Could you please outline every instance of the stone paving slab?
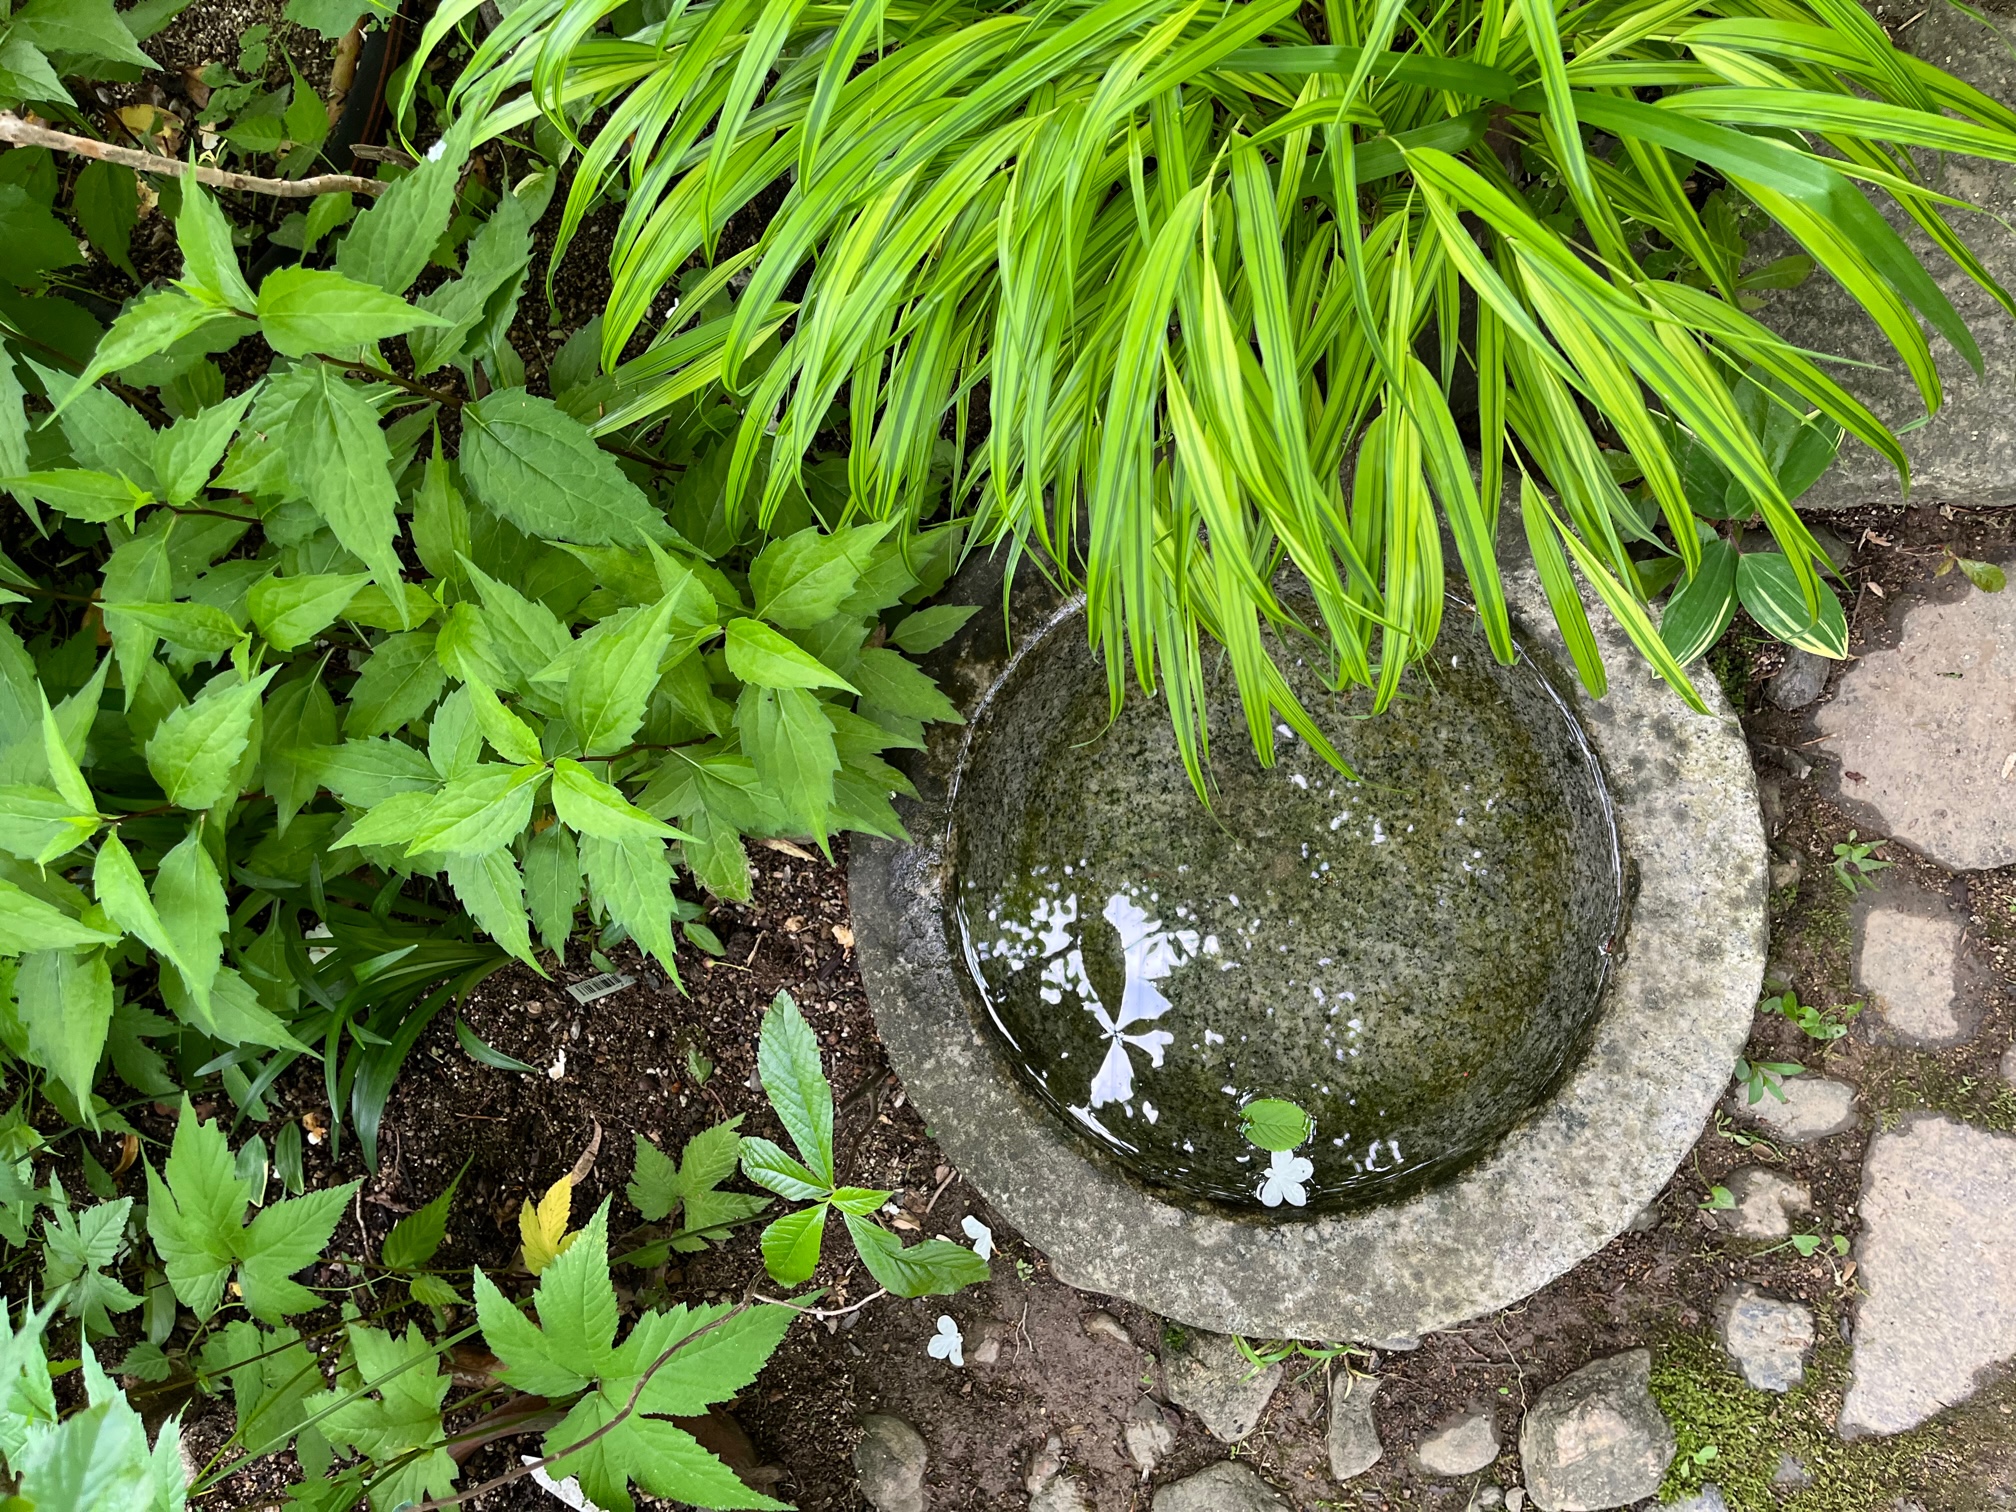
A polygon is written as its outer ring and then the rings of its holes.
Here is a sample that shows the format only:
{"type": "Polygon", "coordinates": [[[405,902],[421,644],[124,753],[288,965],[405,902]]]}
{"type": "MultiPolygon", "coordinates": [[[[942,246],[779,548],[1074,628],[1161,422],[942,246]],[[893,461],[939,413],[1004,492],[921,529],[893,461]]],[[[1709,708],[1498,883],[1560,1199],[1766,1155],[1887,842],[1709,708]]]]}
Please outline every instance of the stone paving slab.
{"type": "Polygon", "coordinates": [[[1858,1123],[1855,1088],[1844,1082],[1814,1075],[1788,1076],[1780,1085],[1780,1098],[1767,1093],[1759,1102],[1750,1103],[1746,1083],[1737,1082],[1728,1101],[1732,1111],[1750,1122],[1763,1126],[1773,1137],[1792,1144],[1807,1144],[1854,1128],[1858,1123]]]}
{"type": "Polygon", "coordinates": [[[1856,979],[1867,998],[1872,1026],[1888,1038],[1919,1046],[1951,1045],[1965,1040],[1969,1033],[1958,984],[1963,921],[1937,904],[1892,894],[1864,910],[1857,932],[1856,979]]]}
{"type": "Polygon", "coordinates": [[[1818,710],[1817,725],[1836,761],[1831,782],[1850,814],[1865,813],[1879,835],[1887,834],[1952,870],[1972,870],[2016,864],[2016,592],[1984,593],[1970,588],[1945,601],[1920,603],[1906,612],[1898,645],[1872,653],[1843,671],[1833,699],[1818,710]]]}
{"type": "Polygon", "coordinates": [[[1844,1437],[1902,1432],[1974,1393],[1982,1372],[2016,1355],[2016,1137],[1992,1134],[1943,1117],[1918,1117],[1897,1131],[1873,1136],[1865,1164],[1861,1234],[1856,1245],[1857,1281],[1865,1293],[1856,1311],[1851,1376],[1838,1427],[1844,1437]]]}
{"type": "MultiPolygon", "coordinates": [[[[1945,387],[1945,404],[1929,424],[1899,437],[1912,465],[1912,498],[1970,504],[2016,503],[2016,412],[2008,401],[2016,380],[2016,329],[2003,311],[1881,195],[1871,195],[1918,253],[1973,332],[1982,352],[1984,371],[1979,376],[1937,336],[1932,345],[1945,387]]],[[[1900,360],[1865,312],[1825,275],[1817,275],[1800,288],[1776,295],[1760,319],[1808,350],[1871,365],[1831,368],[1832,375],[1895,429],[1924,414],[1923,402],[1900,360]]],[[[1912,4],[1891,18],[1897,23],[1923,12],[1900,36],[1900,45],[2004,101],[2016,99],[2016,63],[1995,36],[1952,6],[1912,4]]],[[[2016,279],[2016,239],[1990,216],[2016,217],[2016,167],[1953,157],[1933,185],[1990,213],[1951,212],[1949,219],[1991,274],[2006,286],[2016,279]]],[[[1899,500],[1899,483],[1890,464],[1859,443],[1849,440],[1834,468],[1800,502],[1802,507],[1833,508],[1899,500]]]]}

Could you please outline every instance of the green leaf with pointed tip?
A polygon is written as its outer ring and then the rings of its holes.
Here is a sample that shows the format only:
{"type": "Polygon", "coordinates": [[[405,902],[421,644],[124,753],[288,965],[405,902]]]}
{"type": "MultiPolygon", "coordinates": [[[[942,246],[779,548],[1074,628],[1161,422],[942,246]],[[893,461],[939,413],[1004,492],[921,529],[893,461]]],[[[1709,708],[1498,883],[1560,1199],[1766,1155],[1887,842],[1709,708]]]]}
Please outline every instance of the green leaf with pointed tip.
{"type": "Polygon", "coordinates": [[[651,607],[635,609],[602,624],[585,636],[572,656],[563,702],[564,711],[587,755],[614,755],[630,743],[642,722],[649,697],[658,680],[660,662],[669,644],[670,595],[651,607]]]}
{"type": "Polygon", "coordinates": [[[222,881],[201,836],[200,826],[192,826],[190,833],[163,857],[156,874],[153,890],[154,908],[174,948],[170,955],[204,1018],[209,1016],[211,990],[222,963],[223,936],[229,923],[229,911],[222,881]]]}
{"type": "Polygon", "coordinates": [[[831,1187],[834,1181],[833,1096],[821,1064],[817,1039],[789,993],[780,990],[764,1014],[759,1037],[758,1070],[766,1094],[805,1163],[831,1187]]]}
{"type": "Polygon", "coordinates": [[[832,616],[849,596],[869,563],[873,547],[888,533],[892,522],[881,521],[828,534],[813,526],[767,544],[750,568],[750,584],[758,617],[785,628],[809,628],[832,616]]]}
{"type": "Polygon", "coordinates": [[[525,876],[528,908],[543,945],[556,954],[563,953],[582,894],[582,878],[577,849],[571,833],[560,825],[551,825],[533,836],[526,849],[525,876]]]}
{"type": "Polygon", "coordinates": [[[390,450],[377,413],[360,389],[324,364],[306,364],[299,397],[282,431],[288,475],[346,549],[363,561],[381,587],[400,588],[403,567],[395,550],[397,493],[389,473],[390,450]]]}
{"type": "Polygon", "coordinates": [[[775,1281],[786,1287],[799,1285],[811,1277],[818,1265],[827,1210],[826,1203],[820,1202],[776,1219],[765,1228],[759,1241],[766,1270],[775,1281]]]}
{"type": "Polygon", "coordinates": [[[834,777],[840,767],[831,725],[821,704],[811,693],[797,688],[769,688],[753,686],[744,687],[737,706],[737,724],[744,748],[768,791],[793,822],[824,844],[834,789],[834,777]]]}
{"type": "Polygon", "coordinates": [[[0,479],[0,484],[18,495],[25,495],[59,512],[85,522],[102,523],[132,514],[152,501],[152,496],[122,476],[116,477],[94,469],[49,469],[0,479]]]}
{"type": "Polygon", "coordinates": [[[497,944],[544,976],[544,972],[532,955],[522,876],[509,849],[501,847],[479,854],[448,854],[447,875],[456,896],[477,923],[497,944]]]}
{"type": "Polygon", "coordinates": [[[461,410],[464,428],[460,461],[463,476],[480,501],[530,536],[593,545],[628,544],[667,537],[670,528],[642,492],[595,442],[588,429],[548,400],[515,388],[495,391],[461,410]]]}
{"type": "Polygon", "coordinates": [[[186,809],[206,809],[228,796],[236,797],[233,777],[249,743],[253,718],[258,711],[260,696],[278,668],[270,668],[248,683],[221,679],[210,684],[196,700],[164,716],[144,748],[147,765],[171,803],[186,809]]]}
{"type": "Polygon", "coordinates": [[[437,639],[434,631],[411,631],[388,636],[373,652],[352,688],[344,722],[345,733],[353,740],[395,731],[424,715],[435,703],[447,680],[436,654],[437,639]]]}
{"type": "Polygon", "coordinates": [[[239,395],[186,416],[155,433],[154,469],[164,502],[177,505],[189,503],[201,493],[225,453],[258,389],[257,384],[239,395]]]}
{"type": "Polygon", "coordinates": [[[241,273],[229,225],[208,190],[190,178],[181,181],[181,205],[174,223],[177,242],[184,259],[183,283],[203,298],[250,315],[257,301],[241,273]]]}
{"type": "Polygon", "coordinates": [[[259,288],[256,312],[264,337],[277,352],[297,358],[317,353],[349,354],[368,344],[423,327],[446,324],[441,318],[381,289],[335,272],[296,267],[269,272],[259,288]]]}
{"type": "Polygon", "coordinates": [[[309,1311],[323,1305],[315,1293],[290,1278],[321,1257],[361,1181],[357,1180],[264,1207],[235,1241],[240,1264],[239,1282],[245,1307],[252,1317],[275,1324],[284,1316],[309,1311]]]}
{"type": "Polygon", "coordinates": [[[0,878],[0,955],[13,956],[29,952],[65,950],[116,941],[119,936],[81,922],[9,881],[0,878]]]}
{"type": "Polygon", "coordinates": [[[89,1110],[96,1068],[104,1051],[114,1009],[112,979],[103,952],[70,949],[33,951],[23,957],[13,984],[21,1022],[26,1031],[29,1055],[69,1089],[80,1107],[89,1110]]]}
{"type": "Polygon", "coordinates": [[[913,655],[920,655],[935,649],[956,635],[978,610],[976,606],[934,605],[908,614],[889,636],[889,644],[913,655]]]}
{"type": "Polygon", "coordinates": [[[253,586],[248,596],[248,611],[264,636],[278,650],[291,651],[308,642],[339,617],[352,598],[370,579],[369,574],[308,574],[268,577],[253,586]]]}
{"type": "Polygon", "coordinates": [[[451,855],[478,855],[509,845],[527,826],[539,783],[547,776],[544,768],[485,764],[448,783],[433,797],[425,818],[410,836],[408,855],[436,852],[451,855]]]}
{"type": "Polygon", "coordinates": [[[1766,632],[1795,647],[1835,660],[1846,658],[1848,633],[1845,616],[1835,595],[1822,586],[1818,615],[1808,609],[1805,595],[1790,563],[1776,552],[1744,552],[1737,567],[1736,587],[1743,606],[1766,632]]]}
{"type": "Polygon", "coordinates": [[[560,819],[580,833],[614,841],[676,839],[680,833],[630,804],[618,789],[599,778],[579,763],[563,757],[554,763],[552,801],[560,819]]]}
{"type": "Polygon", "coordinates": [[[1726,542],[1719,540],[1703,543],[1699,567],[1668,599],[1660,624],[1660,636],[1682,666],[1689,664],[1715,643],[1733,618],[1737,601],[1738,552],[1726,542]]]}
{"type": "Polygon", "coordinates": [[[896,1296],[907,1297],[950,1294],[989,1280],[989,1264],[970,1248],[944,1239],[928,1239],[906,1248],[896,1236],[867,1218],[847,1211],[842,1217],[864,1264],[878,1282],[896,1296]]]}
{"type": "Polygon", "coordinates": [[[828,687],[850,692],[858,691],[847,681],[762,621],[744,617],[730,620],[726,627],[725,647],[728,669],[746,685],[773,689],[808,689],[828,687]]]}
{"type": "Polygon", "coordinates": [[[402,1272],[412,1272],[426,1267],[445,1240],[450,1212],[461,1177],[459,1173],[443,1191],[425,1205],[400,1219],[387,1234],[381,1248],[380,1264],[389,1269],[402,1272]]]}
{"type": "Polygon", "coordinates": [[[592,891],[615,920],[623,925],[638,946],[656,958],[676,983],[678,976],[675,941],[671,929],[674,907],[672,867],[663,841],[653,838],[611,839],[585,834],[579,844],[580,861],[592,891]]]}
{"type": "Polygon", "coordinates": [[[202,1320],[214,1313],[237,1255],[243,1217],[250,1198],[249,1185],[237,1173],[223,1133],[215,1122],[199,1122],[185,1097],[163,1174],[157,1175],[150,1163],[146,1168],[148,1191],[147,1227],[176,1296],[202,1320]]]}

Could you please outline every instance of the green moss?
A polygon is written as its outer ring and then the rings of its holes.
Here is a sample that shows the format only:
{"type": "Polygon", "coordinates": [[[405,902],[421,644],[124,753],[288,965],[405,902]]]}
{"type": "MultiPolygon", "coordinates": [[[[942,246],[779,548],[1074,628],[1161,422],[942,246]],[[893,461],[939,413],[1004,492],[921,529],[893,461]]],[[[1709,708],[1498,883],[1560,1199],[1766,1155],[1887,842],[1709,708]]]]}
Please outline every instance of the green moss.
{"type": "Polygon", "coordinates": [[[1899,1050],[1864,1070],[1860,1078],[1864,1095],[1876,1110],[1881,1128],[1894,1128],[1906,1114],[1921,1111],[1941,1113],[1996,1132],[2016,1132],[2016,1089],[1998,1077],[1982,1077],[1955,1071],[1931,1055],[1899,1050]]]}
{"type": "Polygon", "coordinates": [[[1801,1386],[1782,1396],[1749,1388],[1736,1373],[1717,1338],[1707,1333],[1678,1334],[1656,1349],[1650,1390],[1675,1429],[1679,1450],[1661,1493],[1663,1500],[1678,1499],[1713,1481],[1733,1512],[1890,1512],[1898,1497],[1938,1493],[1940,1507],[1969,1512],[1994,1505],[1987,1496],[2006,1471],[2005,1458],[2016,1460],[2016,1436],[2006,1415],[2008,1389],[1998,1389],[1971,1411],[1894,1436],[1843,1441],[1834,1433],[1847,1376],[1849,1349],[1840,1342],[1830,1308],[1821,1307],[1816,1326],[1821,1342],[1801,1386]],[[1771,1483],[1785,1453],[1795,1456],[1812,1480],[1796,1492],[1771,1483]]]}

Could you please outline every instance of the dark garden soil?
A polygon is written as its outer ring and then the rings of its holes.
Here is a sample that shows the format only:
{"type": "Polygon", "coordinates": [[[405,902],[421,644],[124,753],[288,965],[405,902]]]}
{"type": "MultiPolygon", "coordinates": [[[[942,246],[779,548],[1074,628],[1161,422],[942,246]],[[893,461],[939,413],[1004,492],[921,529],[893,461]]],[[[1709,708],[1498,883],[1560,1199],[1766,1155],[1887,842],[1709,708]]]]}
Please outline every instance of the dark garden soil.
{"type": "MultiPolygon", "coordinates": [[[[852,1453],[860,1414],[888,1411],[916,1425],[929,1442],[931,1509],[1024,1509],[1028,1462],[1053,1433],[1097,1512],[1146,1508],[1155,1488],[1227,1453],[1181,1413],[1177,1448],[1145,1485],[1119,1439],[1134,1402],[1158,1394],[1162,1322],[1134,1306],[1065,1288],[949,1165],[886,1065],[850,951],[843,845],[835,862],[760,848],[755,902],[713,910],[725,958],[682,957],[683,993],[624,947],[613,961],[635,984],[582,1008],[561,989],[594,969],[574,959],[549,982],[518,966],[492,977],[465,1005],[467,1024],[490,1045],[539,1069],[532,1075],[489,1069],[462,1052],[446,1015],[423,1038],[387,1110],[379,1171],[368,1179],[336,1249],[373,1254],[389,1227],[466,1167],[442,1264],[478,1264],[516,1290],[517,1213],[600,1139],[592,1171],[575,1195],[575,1223],[613,1196],[612,1233],[640,1222],[622,1195],[639,1134],[669,1151],[722,1117],[744,1115],[744,1131],[782,1138],[752,1077],[758,1020],[777,990],[790,990],[817,1031],[838,1098],[842,1181],[893,1189],[899,1231],[958,1239],[967,1214],[990,1224],[998,1244],[993,1283],[952,1298],[880,1299],[840,1320],[800,1322],[733,1415],[748,1442],[730,1447],[756,1480],[808,1512],[854,1512],[852,1453]],[[955,1318],[967,1341],[962,1371],[925,1353],[940,1312],[955,1318]]],[[[1403,1448],[1465,1403],[1491,1404],[1506,1434],[1537,1391],[1593,1358],[1640,1345],[1682,1345],[1712,1326],[1716,1298],[1742,1280],[1812,1303],[1830,1332],[1849,1315],[1854,1268],[1825,1241],[1811,1258],[1730,1238],[1700,1204],[1735,1166],[1764,1160],[1813,1189],[1817,1236],[1855,1236],[1863,1136],[1777,1149],[1723,1111],[1635,1230],[1513,1310],[1427,1338],[1411,1351],[1297,1363],[1241,1456],[1305,1511],[1361,1505],[1462,1509],[1474,1488],[1416,1475],[1403,1448]],[[1345,1490],[1328,1475],[1325,1395],[1343,1370],[1377,1371],[1384,1461],[1345,1490]]],[[[1806,1001],[1830,1007],[1850,1002],[1847,897],[1827,865],[1851,823],[1824,799],[1810,712],[1782,714],[1760,694],[1781,653],[1740,623],[1712,654],[1758,755],[1781,881],[1796,860],[1800,879],[1774,893],[1773,968],[1806,1001]]],[[[1994,1066],[2016,1023],[2006,955],[2016,943],[2016,877],[1995,873],[1963,883],[1892,846],[1883,885],[1961,892],[1992,971],[1972,1045],[1935,1055],[1876,1045],[1863,1027],[1823,1048],[1780,1019],[1760,1015],[1752,1058],[1794,1060],[1856,1081],[1879,1127],[1918,1107],[1946,1108],[1993,1127],[2016,1128],[2016,1097],[1994,1066]]],[[[1965,556],[2008,560],[2016,517],[1923,508],[1828,516],[1848,585],[1856,652],[1883,644],[1906,602],[1961,591],[1959,573],[1933,576],[1948,544],[1965,556]]],[[[1922,1433],[1843,1509],[1884,1505],[1906,1491],[1932,1512],[1973,1508],[2016,1480],[2008,1385],[1989,1390],[1979,1416],[1922,1433]]],[[[723,1247],[653,1272],[618,1269],[627,1304],[734,1300],[763,1275],[752,1224],[723,1247]]],[[[844,1241],[830,1242],[818,1277],[835,1307],[873,1290],[844,1241]]],[[[537,1442],[522,1436],[485,1446],[465,1465],[465,1487],[506,1471],[537,1442]]],[[[281,1090],[284,1113],[326,1127],[319,1077],[302,1074],[281,1090]]],[[[277,1465],[245,1472],[206,1505],[248,1507],[279,1483],[277,1465]]],[[[485,1512],[556,1505],[524,1480],[470,1502],[485,1512]]],[[[362,1175],[351,1145],[331,1169],[320,1145],[311,1152],[311,1183],[362,1175]]],[[[1824,1378],[1807,1408],[1829,1422],[1838,1380],[1824,1378]]],[[[228,1420],[214,1404],[191,1438],[215,1441],[228,1420]]],[[[1515,1454],[1491,1471],[1513,1484],[1515,1454]]],[[[457,1361],[480,1378],[483,1359],[457,1361]]]]}

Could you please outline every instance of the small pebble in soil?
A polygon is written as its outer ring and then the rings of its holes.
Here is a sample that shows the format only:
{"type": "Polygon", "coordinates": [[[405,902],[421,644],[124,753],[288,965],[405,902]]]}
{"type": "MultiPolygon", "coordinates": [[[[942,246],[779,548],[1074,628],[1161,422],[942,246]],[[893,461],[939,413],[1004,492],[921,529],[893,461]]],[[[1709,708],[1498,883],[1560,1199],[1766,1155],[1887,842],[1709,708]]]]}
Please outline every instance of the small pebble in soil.
{"type": "Polygon", "coordinates": [[[1519,1446],[1522,1467],[1534,1501],[1541,1509],[1621,1507],[1657,1494],[1677,1448],[1674,1433],[1649,1393],[1651,1352],[1641,1349],[1597,1360],[1544,1390],[1528,1411],[1522,1425],[1519,1446]]]}
{"type": "Polygon", "coordinates": [[[1747,1284],[1726,1294],[1719,1305],[1720,1331],[1725,1348],[1738,1365],[1749,1387],[1782,1394],[1803,1382],[1806,1357],[1814,1344],[1815,1332],[1812,1311],[1798,1304],[1768,1296],[1747,1284]]]}
{"type": "Polygon", "coordinates": [[[1813,1203],[1810,1188],[1762,1166],[1749,1165],[1740,1168],[1727,1178],[1725,1185],[1736,1205],[1717,1214],[1720,1224],[1741,1238],[1774,1242],[1785,1240],[1792,1231],[1792,1216],[1810,1211],[1813,1203]]]}
{"type": "Polygon", "coordinates": [[[1284,1512],[1287,1504],[1266,1486],[1252,1470],[1241,1464],[1227,1462],[1212,1466],[1195,1475],[1157,1491],[1152,1504],[1153,1512],[1284,1512]]]}
{"type": "Polygon", "coordinates": [[[1094,1312],[1085,1318],[1083,1325],[1086,1335],[1108,1339],[1132,1349],[1134,1341],[1123,1324],[1111,1314],[1102,1310],[1094,1312]]]}
{"type": "Polygon", "coordinates": [[[1181,1347],[1165,1349],[1162,1360],[1165,1388],[1170,1401],[1195,1415],[1220,1442],[1239,1443],[1253,1433],[1283,1373],[1277,1364],[1253,1376],[1251,1362],[1230,1337],[1198,1330],[1183,1337],[1181,1347]]]}
{"type": "Polygon", "coordinates": [[[899,1418],[883,1414],[872,1414],[862,1418],[862,1438],[853,1456],[861,1494],[877,1512],[925,1512],[923,1482],[927,1461],[926,1443],[916,1429],[899,1418]]]}
{"type": "Polygon", "coordinates": [[[1381,1458],[1383,1451],[1376,1429],[1374,1410],[1380,1383],[1379,1379],[1346,1374],[1332,1386],[1327,1443],[1328,1456],[1333,1476],[1341,1482],[1366,1473],[1381,1458]]]}
{"type": "Polygon", "coordinates": [[[1051,1435],[1033,1457],[1024,1487],[1029,1494],[1028,1512],[1093,1512],[1078,1484],[1063,1472],[1062,1443],[1060,1436],[1051,1435]]]}
{"type": "Polygon", "coordinates": [[[1123,1430],[1123,1439],[1129,1456],[1146,1480],[1174,1447],[1175,1434],[1160,1405],[1151,1397],[1144,1395],[1136,1399],[1123,1430]]]}
{"type": "Polygon", "coordinates": [[[1498,1458],[1500,1442],[1493,1415],[1488,1409],[1473,1408],[1443,1422],[1417,1446],[1414,1455],[1416,1467],[1425,1474],[1440,1477],[1459,1477],[1482,1471],[1498,1458]]]}

